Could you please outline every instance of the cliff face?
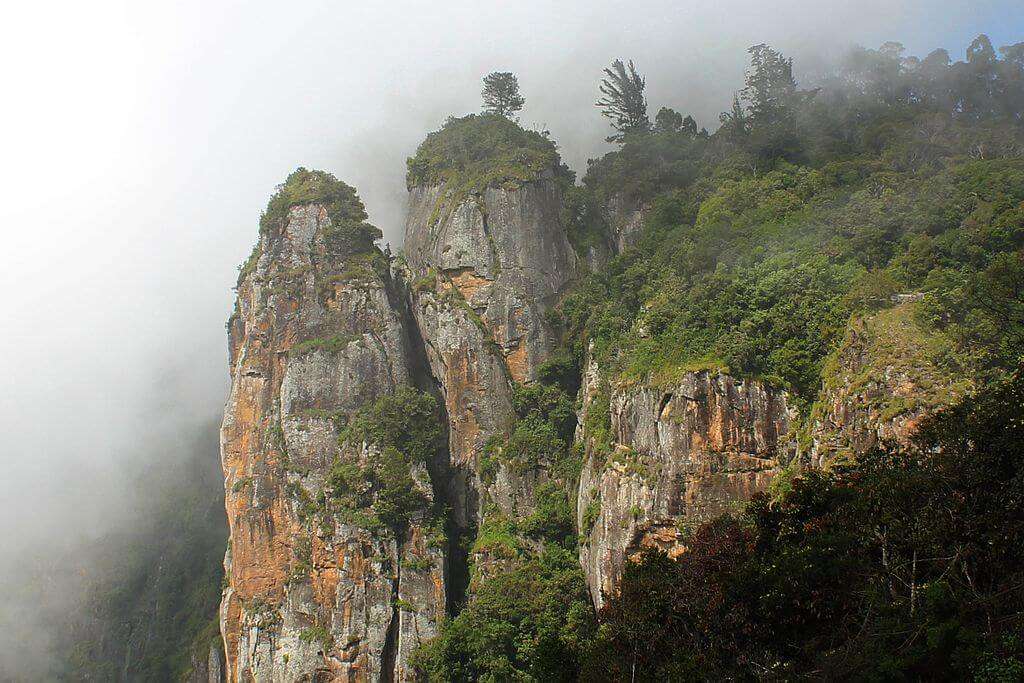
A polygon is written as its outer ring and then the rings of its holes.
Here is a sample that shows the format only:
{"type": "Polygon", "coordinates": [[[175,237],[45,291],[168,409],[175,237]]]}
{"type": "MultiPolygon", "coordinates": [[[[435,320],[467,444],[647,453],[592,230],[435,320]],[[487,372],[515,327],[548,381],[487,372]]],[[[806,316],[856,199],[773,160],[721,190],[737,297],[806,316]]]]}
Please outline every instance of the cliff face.
{"type": "Polygon", "coordinates": [[[512,419],[511,394],[513,383],[531,382],[556,342],[544,315],[558,294],[575,275],[576,260],[560,222],[561,192],[550,175],[516,188],[489,188],[477,195],[454,199],[446,186],[414,187],[410,189],[404,248],[412,278],[412,308],[425,344],[427,359],[445,403],[450,433],[450,459],[453,470],[451,498],[457,525],[464,529],[480,519],[480,481],[476,463],[488,437],[508,431],[512,419]]]}
{"type": "MultiPolygon", "coordinates": [[[[438,623],[465,595],[471,558],[476,582],[502,570],[507,556],[471,545],[473,532],[491,519],[521,520],[535,511],[538,490],[568,489],[580,537],[579,559],[596,607],[616,588],[628,559],[646,546],[684,553],[689,530],[738,507],[798,457],[796,414],[785,392],[759,381],[741,380],[717,371],[685,372],[669,386],[649,382],[617,383],[588,358],[583,375],[576,440],[585,455],[579,481],[543,461],[524,465],[493,459],[485,475],[485,452],[517,426],[513,405],[517,389],[534,382],[557,342],[546,315],[580,267],[561,224],[561,189],[550,171],[531,181],[465,195],[443,184],[411,187],[405,235],[406,264],[393,263],[376,248],[346,244],[328,206],[314,202],[292,207],[282,219],[265,225],[254,257],[240,277],[236,310],[229,323],[232,386],[220,435],[231,540],[225,560],[227,580],[220,612],[227,680],[407,680],[412,648],[437,633],[438,623]],[[368,498],[355,505],[343,496],[347,476],[393,458],[383,444],[353,438],[349,428],[367,406],[415,386],[439,397],[444,447],[424,463],[402,463],[410,495],[421,503],[400,523],[382,522],[368,498]]],[[[905,310],[899,307],[854,325],[829,365],[822,400],[812,418],[809,463],[822,467],[824,449],[857,452],[892,434],[905,439],[920,416],[958,388],[944,379],[940,342],[918,336],[905,310]]],[[[637,234],[643,209],[618,207],[627,227],[613,236],[620,251],[637,234]]]]}
{"type": "MultiPolygon", "coordinates": [[[[377,249],[349,255],[337,242],[328,209],[316,203],[290,208],[286,219],[263,229],[255,256],[240,278],[236,311],[229,322],[232,385],[221,433],[230,535],[221,618],[228,680],[296,680],[304,677],[352,680],[406,680],[409,653],[419,642],[434,635],[449,596],[452,572],[458,576],[467,559],[458,547],[451,558],[437,530],[444,523],[426,511],[435,499],[450,506],[457,537],[476,526],[481,516],[478,459],[487,438],[510,429],[512,383],[531,381],[556,342],[543,314],[575,272],[575,259],[559,222],[561,195],[553,180],[545,178],[515,189],[491,189],[462,201],[451,200],[444,187],[412,188],[407,231],[408,269],[393,275],[377,249]],[[427,502],[403,529],[383,525],[368,512],[339,504],[333,472],[339,463],[359,469],[387,456],[374,444],[347,441],[346,425],[364,407],[408,384],[438,392],[442,403],[449,452],[409,472],[416,494],[427,502]]],[[[455,578],[459,593],[466,579],[455,578]]]]}
{"type": "Polygon", "coordinates": [[[647,212],[647,206],[622,194],[617,194],[612,196],[605,208],[607,222],[609,229],[609,237],[615,254],[621,253],[638,242],[642,234],[644,222],[647,212]]]}
{"type": "Polygon", "coordinates": [[[706,371],[686,373],[671,387],[659,388],[643,385],[608,388],[594,362],[588,362],[581,390],[585,425],[595,421],[591,411],[608,411],[611,442],[600,449],[584,428],[579,433],[587,452],[579,484],[577,522],[582,538],[580,560],[596,607],[602,606],[605,594],[614,591],[628,557],[646,547],[659,547],[673,556],[686,550],[686,533],[702,523],[733,509],[758,491],[765,490],[777,473],[796,455],[796,442],[788,436],[795,413],[787,404],[786,394],[757,381],[740,381],[722,373],[706,371]]]}
{"type": "Polygon", "coordinates": [[[826,364],[822,391],[818,405],[811,417],[811,442],[808,460],[812,466],[824,467],[834,460],[855,456],[881,443],[907,445],[923,419],[966,394],[971,387],[963,372],[955,373],[946,361],[951,355],[950,342],[937,334],[925,332],[915,320],[916,303],[910,302],[852,321],[840,346],[826,364]]]}
{"type": "MultiPolygon", "coordinates": [[[[340,427],[357,409],[411,381],[410,338],[401,314],[403,305],[378,251],[339,259],[327,237],[332,224],[323,205],[313,204],[292,208],[282,224],[263,231],[257,248],[258,258],[240,278],[236,311],[229,323],[232,386],[220,435],[231,543],[225,560],[228,584],[222,600],[221,617],[228,680],[294,680],[327,676],[351,681],[402,677],[408,652],[418,640],[432,635],[445,606],[442,551],[430,544],[423,524],[415,519],[403,535],[333,507],[326,487],[330,467],[340,457],[359,463],[371,455],[369,447],[345,452],[339,444],[340,427]]],[[[432,490],[427,472],[418,472],[417,484],[429,494],[432,490]]]]}

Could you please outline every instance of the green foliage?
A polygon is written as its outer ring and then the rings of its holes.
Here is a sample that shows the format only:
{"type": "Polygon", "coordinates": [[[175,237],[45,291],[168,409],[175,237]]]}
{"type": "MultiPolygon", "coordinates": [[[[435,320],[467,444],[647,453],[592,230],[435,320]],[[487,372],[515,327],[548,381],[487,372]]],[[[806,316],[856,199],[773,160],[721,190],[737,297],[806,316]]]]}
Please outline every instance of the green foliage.
{"type": "Polygon", "coordinates": [[[522,544],[519,538],[519,528],[515,521],[508,518],[494,508],[487,510],[472,546],[472,552],[476,554],[486,554],[492,558],[514,559],[520,556],[523,552],[522,544]]]}
{"type": "MultiPolygon", "coordinates": [[[[512,402],[516,417],[513,428],[506,438],[495,437],[486,446],[481,458],[481,475],[485,482],[491,482],[500,462],[520,474],[530,471],[545,471],[558,481],[565,482],[575,481],[578,477],[581,465],[581,456],[571,446],[576,425],[575,402],[561,386],[547,383],[529,384],[514,387],[512,402]]],[[[559,379],[566,368],[559,369],[552,363],[542,374],[550,381],[559,379]]]]}
{"type": "Polygon", "coordinates": [[[490,485],[495,482],[505,443],[505,439],[500,436],[496,435],[489,438],[480,453],[477,468],[482,482],[486,485],[490,485]]]}
{"type": "Polygon", "coordinates": [[[407,612],[416,613],[418,610],[415,605],[408,601],[400,598],[395,600],[394,605],[397,609],[407,612]]]}
{"type": "Polygon", "coordinates": [[[584,432],[591,445],[594,457],[601,458],[610,456],[613,443],[613,437],[611,429],[610,402],[610,386],[606,378],[601,378],[595,394],[591,399],[584,418],[584,432]]]}
{"type": "Polygon", "coordinates": [[[347,433],[341,438],[361,440],[396,449],[407,462],[414,464],[426,464],[437,455],[442,445],[442,435],[438,417],[436,400],[430,395],[403,384],[393,394],[384,396],[360,410],[350,423],[347,433]]]}
{"type": "Polygon", "coordinates": [[[960,365],[952,342],[948,337],[920,323],[919,304],[905,303],[862,318],[856,317],[852,320],[841,344],[826,361],[822,374],[824,386],[829,389],[841,388],[853,394],[862,392],[885,376],[906,378],[913,382],[914,394],[906,397],[887,392],[873,399],[883,420],[922,406],[941,407],[964,395],[970,387],[970,377],[960,365]],[[855,358],[856,372],[850,372],[851,358],[855,358]]]}
{"type": "Polygon", "coordinates": [[[596,231],[600,236],[600,220],[594,207],[606,206],[610,199],[619,195],[640,202],[652,200],[663,191],[691,186],[702,172],[704,165],[703,157],[709,146],[707,134],[694,136],[682,131],[655,131],[650,134],[629,138],[621,148],[589,163],[583,184],[587,194],[575,200],[583,227],[576,226],[571,220],[565,223],[577,233],[596,231]]]}
{"type": "Polygon", "coordinates": [[[432,292],[436,290],[437,282],[437,272],[431,269],[426,275],[420,276],[414,279],[411,284],[412,291],[416,293],[428,292],[432,292]]]}
{"type": "Polygon", "coordinates": [[[541,384],[557,386],[570,397],[576,397],[581,384],[579,361],[568,349],[563,348],[556,351],[538,367],[538,380],[541,384]]]}
{"type": "Polygon", "coordinates": [[[430,133],[408,162],[407,183],[409,187],[417,185],[445,185],[453,196],[464,197],[481,192],[488,187],[511,186],[515,187],[536,180],[546,171],[556,172],[564,176],[568,171],[561,167],[554,143],[541,133],[526,130],[503,116],[496,114],[481,114],[448,119],[440,130],[430,133]]]}
{"type": "MultiPolygon", "coordinates": [[[[1020,159],[973,160],[963,156],[962,140],[950,140],[934,152],[944,165],[907,171],[884,150],[865,153],[858,160],[830,161],[816,168],[778,163],[772,172],[758,174],[707,155],[692,160],[696,180],[682,180],[679,189],[665,190],[651,202],[641,243],[580,283],[563,302],[560,311],[578,357],[592,340],[600,367],[617,381],[643,379],[671,383],[684,371],[720,368],[776,381],[793,391],[798,402],[808,409],[819,390],[824,359],[841,340],[851,313],[890,307],[892,294],[925,291],[928,323],[955,340],[961,364],[980,376],[998,376],[1014,365],[1022,350],[1021,277],[1020,189],[1024,184],[1020,159]]],[[[659,135],[653,133],[592,165],[583,185],[600,196],[614,186],[607,172],[647,147],[660,144],[659,135]]],[[[716,138],[684,144],[722,145],[716,138]]],[[[912,132],[899,121],[900,139],[912,132]]],[[[888,148],[901,144],[893,137],[888,148]]]]}
{"type": "Polygon", "coordinates": [[[289,351],[289,356],[295,357],[303,355],[315,350],[320,350],[329,353],[337,353],[342,351],[351,343],[361,339],[361,335],[350,335],[346,334],[328,338],[316,338],[303,341],[295,344],[289,351]]]}
{"type": "Polygon", "coordinates": [[[769,670],[778,679],[871,680],[1011,680],[1024,664],[1024,647],[1019,636],[1024,623],[1024,377],[1019,375],[940,414],[923,428],[918,444],[904,452],[873,452],[852,465],[826,472],[813,471],[791,479],[772,496],[757,496],[742,517],[721,519],[702,526],[688,542],[689,552],[673,561],[656,552],[627,567],[621,589],[603,609],[595,659],[599,680],[627,678],[634,672],[638,680],[754,679],[769,670]]]}
{"type": "Polygon", "coordinates": [[[513,389],[512,405],[517,417],[522,420],[531,419],[542,420],[550,424],[559,438],[566,442],[571,442],[576,425],[575,402],[560,386],[539,383],[527,385],[518,385],[513,389]]]}
{"type": "Polygon", "coordinates": [[[534,493],[536,508],[519,525],[521,530],[526,536],[567,546],[575,534],[574,511],[570,505],[569,498],[564,487],[553,481],[549,481],[539,485],[534,493]]]}
{"type": "Polygon", "coordinates": [[[387,448],[379,458],[375,458],[371,464],[376,492],[376,498],[373,504],[373,510],[382,522],[393,528],[400,528],[406,524],[413,513],[426,510],[429,502],[423,491],[418,488],[410,473],[409,464],[399,451],[393,448],[387,448]]]}
{"type": "Polygon", "coordinates": [[[567,238],[578,255],[585,256],[592,250],[600,251],[606,248],[608,234],[605,219],[598,204],[590,193],[583,187],[574,186],[566,188],[563,198],[561,217],[567,238]]]}
{"type": "Polygon", "coordinates": [[[258,242],[253,248],[249,256],[244,263],[239,266],[239,272],[236,285],[240,285],[245,278],[255,270],[261,255],[261,250],[258,242]]]}
{"type": "MultiPolygon", "coordinates": [[[[491,483],[499,467],[556,474],[536,488],[530,514],[514,520],[488,507],[473,551],[498,562],[475,567],[474,595],[489,601],[505,580],[538,562],[533,541],[546,552],[568,548],[574,508],[564,492],[581,455],[570,447],[580,362],[590,345],[603,378],[586,409],[584,429],[593,458],[620,459],[630,472],[656,477],[634,453],[614,452],[609,413],[613,385],[631,382],[674,384],[685,371],[722,369],[785,386],[806,417],[825,385],[840,381],[864,388],[890,370],[913,379],[920,396],[883,398],[884,419],[922,404],[941,405],[964,392],[968,376],[984,391],[1008,376],[1024,353],[1024,250],[1021,105],[1008,117],[1010,96],[974,90],[963,67],[931,62],[911,76],[890,45],[864,63],[843,65],[860,80],[812,93],[798,90],[789,60],[763,44],[752,49],[747,88],[712,136],[667,107],[649,124],[625,126],[619,149],[590,164],[582,186],[567,191],[563,223],[577,253],[602,255],[610,241],[609,209],[646,208],[640,242],[576,284],[558,308],[566,345],[540,372],[540,384],[515,389],[513,429],[490,441],[479,462],[484,484],[491,483]],[[959,112],[915,80],[932,68],[967,108],[959,112]],[[839,379],[838,354],[858,352],[862,371],[839,379]]],[[[655,554],[628,568],[620,596],[611,598],[593,643],[579,645],[589,667],[537,669],[514,648],[519,613],[475,610],[475,599],[416,657],[420,671],[437,680],[492,679],[668,680],[833,678],[926,679],[947,675],[1013,677],[1021,665],[1020,528],[1020,465],[996,458],[996,452],[1020,454],[1017,415],[1023,402],[1008,388],[972,404],[984,421],[967,408],[952,409],[941,430],[907,453],[876,453],[827,473],[789,471],[739,518],[718,520],[687,537],[690,551],[675,561],[655,554]]],[[[967,64],[979,81],[1016,83],[1014,71],[979,40],[967,64]]],[[[600,514],[599,500],[586,501],[579,532],[587,535],[600,514]]],[[[619,82],[630,81],[642,101],[643,80],[622,66],[619,82]]]]}
{"type": "Polygon", "coordinates": [[[645,79],[636,72],[634,63],[630,60],[627,67],[621,60],[615,59],[610,68],[604,68],[604,77],[599,87],[601,96],[595,104],[610,121],[616,133],[607,138],[609,142],[621,142],[631,135],[641,135],[649,130],[650,124],[647,114],[647,102],[644,95],[645,79]]]}
{"type": "Polygon", "coordinates": [[[413,515],[428,512],[429,500],[412,476],[412,467],[426,465],[437,457],[443,444],[443,439],[434,397],[403,385],[392,394],[384,396],[361,409],[346,426],[339,439],[345,449],[358,451],[362,443],[373,445],[366,463],[362,465],[345,457],[339,457],[331,468],[327,482],[331,498],[350,514],[362,512],[362,517],[352,517],[356,522],[373,525],[379,523],[396,530],[404,529],[413,515]]]}
{"type": "Polygon", "coordinates": [[[476,591],[464,609],[451,620],[443,623],[440,635],[419,648],[411,659],[411,665],[420,677],[432,681],[511,681],[515,680],[566,681],[576,680],[594,630],[594,618],[584,579],[572,552],[551,547],[543,553],[491,578],[476,591]]]}
{"type": "Polygon", "coordinates": [[[311,204],[319,204],[325,207],[331,222],[330,230],[326,236],[328,245],[340,256],[362,253],[372,250],[374,242],[382,236],[380,230],[366,222],[367,216],[365,209],[354,188],[338,180],[332,175],[324,171],[310,170],[300,167],[290,174],[284,183],[278,187],[261,218],[260,225],[261,233],[281,228],[291,208],[311,204]]]}
{"type": "Polygon", "coordinates": [[[316,625],[302,630],[299,634],[299,641],[306,644],[313,643],[318,643],[322,648],[324,652],[330,651],[333,647],[333,636],[328,629],[320,625],[316,625]]]}
{"type": "Polygon", "coordinates": [[[505,117],[509,117],[521,110],[525,102],[524,98],[520,95],[518,80],[512,72],[493,72],[484,77],[482,95],[484,113],[493,114],[505,117]]]}
{"type": "Polygon", "coordinates": [[[545,420],[534,415],[518,421],[503,451],[504,459],[519,473],[553,463],[560,459],[567,447],[565,441],[560,438],[555,427],[545,420]]]}

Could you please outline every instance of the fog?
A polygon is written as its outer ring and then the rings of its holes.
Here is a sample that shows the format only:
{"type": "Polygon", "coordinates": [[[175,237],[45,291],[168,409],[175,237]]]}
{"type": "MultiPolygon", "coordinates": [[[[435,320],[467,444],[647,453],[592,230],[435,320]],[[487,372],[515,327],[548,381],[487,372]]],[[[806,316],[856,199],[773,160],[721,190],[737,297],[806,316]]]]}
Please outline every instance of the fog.
{"type": "MultiPolygon", "coordinates": [[[[374,221],[395,248],[401,243],[405,158],[448,116],[478,109],[481,76],[492,70],[516,71],[526,102],[521,123],[550,131],[569,164],[582,175],[587,159],[605,152],[607,128],[593,104],[602,68],[615,58],[633,59],[647,79],[651,109],[669,105],[712,129],[742,81],[747,46],[765,41],[795,58],[798,73],[856,43],[872,47],[896,39],[920,56],[941,45],[959,58],[972,37],[986,31],[997,46],[1022,39],[1024,8],[1017,0],[884,0],[569,2],[478,3],[200,2],[97,2],[22,3],[7,9],[0,43],[5,105],[0,111],[3,158],[0,338],[3,527],[0,533],[0,585],[8,617],[17,611],[22,637],[45,643],[45,627],[32,628],[32,611],[14,579],[26,556],[41,553],[58,565],[79,547],[134,521],[138,507],[154,495],[133,485],[156,458],[177,458],[174,440],[207,424],[222,408],[228,382],[224,325],[231,308],[236,270],[256,240],[258,216],[277,183],[298,165],[328,170],[358,189],[374,221]]],[[[0,659],[48,655],[7,635],[0,639],[0,659]]],[[[51,585],[52,593],[74,601],[74,591],[51,585]]]]}

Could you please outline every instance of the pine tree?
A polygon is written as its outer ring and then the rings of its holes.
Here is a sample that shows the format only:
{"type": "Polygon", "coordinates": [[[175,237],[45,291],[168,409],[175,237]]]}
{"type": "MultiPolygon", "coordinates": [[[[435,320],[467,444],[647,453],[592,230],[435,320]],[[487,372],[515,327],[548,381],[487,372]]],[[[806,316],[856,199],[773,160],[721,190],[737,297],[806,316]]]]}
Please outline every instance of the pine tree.
{"type": "Polygon", "coordinates": [[[602,109],[602,114],[611,120],[611,125],[618,132],[606,139],[612,142],[622,142],[628,133],[650,130],[650,122],[647,115],[647,102],[644,95],[645,79],[636,72],[634,64],[630,61],[627,68],[621,60],[615,60],[610,68],[603,69],[607,77],[601,80],[600,90],[603,95],[594,105],[602,109]]]}
{"type": "Polygon", "coordinates": [[[488,113],[497,114],[504,117],[509,118],[522,109],[525,102],[524,98],[520,95],[518,81],[515,75],[510,72],[493,72],[484,77],[482,94],[484,111],[488,113]]]}
{"type": "Polygon", "coordinates": [[[755,124],[773,123],[785,117],[786,112],[794,105],[797,93],[793,70],[792,59],[786,58],[779,52],[764,44],[758,44],[747,49],[751,56],[751,67],[746,76],[746,85],[741,92],[742,98],[748,102],[750,117],[755,124]]]}

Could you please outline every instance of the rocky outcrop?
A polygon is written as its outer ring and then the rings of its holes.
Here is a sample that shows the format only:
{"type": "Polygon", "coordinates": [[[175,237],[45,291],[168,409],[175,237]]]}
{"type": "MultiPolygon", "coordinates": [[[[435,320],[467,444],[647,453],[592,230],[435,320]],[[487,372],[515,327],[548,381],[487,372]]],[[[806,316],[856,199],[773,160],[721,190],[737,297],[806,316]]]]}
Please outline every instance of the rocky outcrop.
{"type": "Polygon", "coordinates": [[[609,200],[605,209],[607,223],[609,231],[609,238],[612,244],[614,253],[621,253],[638,242],[641,237],[648,207],[644,204],[621,194],[616,194],[609,200]]]}
{"type": "Polygon", "coordinates": [[[905,446],[910,442],[922,420],[968,393],[971,385],[962,372],[955,372],[947,364],[953,355],[950,342],[939,334],[925,330],[914,319],[918,298],[908,298],[893,307],[868,316],[852,320],[839,347],[826,363],[822,391],[811,417],[810,446],[807,461],[813,467],[825,467],[836,460],[853,457],[883,443],[905,446]]]}
{"type": "Polygon", "coordinates": [[[445,403],[449,424],[452,477],[451,505],[458,525],[465,529],[477,523],[480,511],[477,459],[489,437],[506,432],[511,424],[511,384],[531,381],[556,342],[544,314],[575,273],[576,259],[560,221],[562,193],[550,173],[539,179],[516,187],[490,187],[477,194],[457,196],[446,186],[411,187],[404,248],[412,282],[412,309],[425,343],[427,360],[445,403]]]}
{"type": "MultiPolygon", "coordinates": [[[[290,208],[281,220],[265,222],[257,249],[240,276],[236,310],[229,323],[232,384],[222,429],[222,452],[230,533],[221,619],[227,680],[402,680],[411,675],[406,664],[412,647],[435,633],[454,586],[464,591],[466,558],[461,536],[481,522],[479,456],[488,439],[511,428],[513,383],[532,381],[555,342],[544,313],[575,273],[575,257],[560,224],[561,192],[551,174],[515,187],[489,188],[475,195],[454,198],[447,187],[412,187],[406,235],[407,264],[394,273],[380,250],[336,243],[348,226],[332,226],[330,207],[311,202],[290,208]],[[456,537],[448,544],[437,531],[444,521],[414,514],[405,529],[385,526],[369,511],[340,504],[332,468],[363,471],[388,455],[373,444],[352,442],[345,426],[360,409],[410,383],[440,395],[448,452],[409,473],[428,509],[449,507],[456,537]]],[[[307,186],[285,186],[274,202],[303,195],[307,186]]],[[[334,196],[345,196],[345,188],[327,186],[334,196]]]]}
{"type": "Polygon", "coordinates": [[[200,648],[193,649],[190,660],[190,671],[185,677],[185,683],[220,683],[224,682],[223,659],[223,654],[217,645],[211,645],[206,652],[200,648]]]}
{"type": "Polygon", "coordinates": [[[596,607],[603,605],[605,595],[614,591],[628,558],[645,547],[658,547],[672,555],[684,552],[689,529],[729,511],[769,485],[774,476],[796,455],[796,442],[788,435],[795,415],[784,393],[758,381],[741,381],[717,371],[687,372],[668,388],[640,384],[610,388],[592,361],[588,363],[582,389],[585,424],[595,425],[606,419],[611,438],[602,443],[583,428],[579,433],[586,445],[587,454],[580,480],[576,515],[582,538],[580,560],[596,607]]]}
{"type": "MultiPolygon", "coordinates": [[[[360,463],[372,454],[369,446],[346,452],[338,442],[343,423],[360,407],[414,380],[413,347],[401,299],[379,250],[342,256],[330,238],[331,221],[323,205],[309,204],[289,209],[286,219],[263,229],[254,257],[240,276],[236,309],[228,325],[232,384],[220,437],[230,538],[225,563],[227,578],[220,614],[228,680],[285,681],[335,679],[362,681],[405,678],[407,655],[417,642],[433,634],[445,608],[444,558],[423,519],[415,519],[400,533],[333,505],[327,481],[331,466],[341,457],[360,463]]],[[[424,470],[415,476],[426,496],[434,493],[430,478],[424,470]]]]}
{"type": "Polygon", "coordinates": [[[512,378],[520,383],[534,378],[537,366],[546,358],[555,342],[543,315],[556,296],[574,278],[576,258],[559,220],[562,202],[560,188],[552,178],[543,178],[516,188],[490,187],[479,194],[466,197],[451,196],[445,186],[414,187],[410,190],[404,252],[415,278],[435,273],[441,282],[454,288],[457,298],[476,313],[490,339],[496,344],[512,378]]]}

